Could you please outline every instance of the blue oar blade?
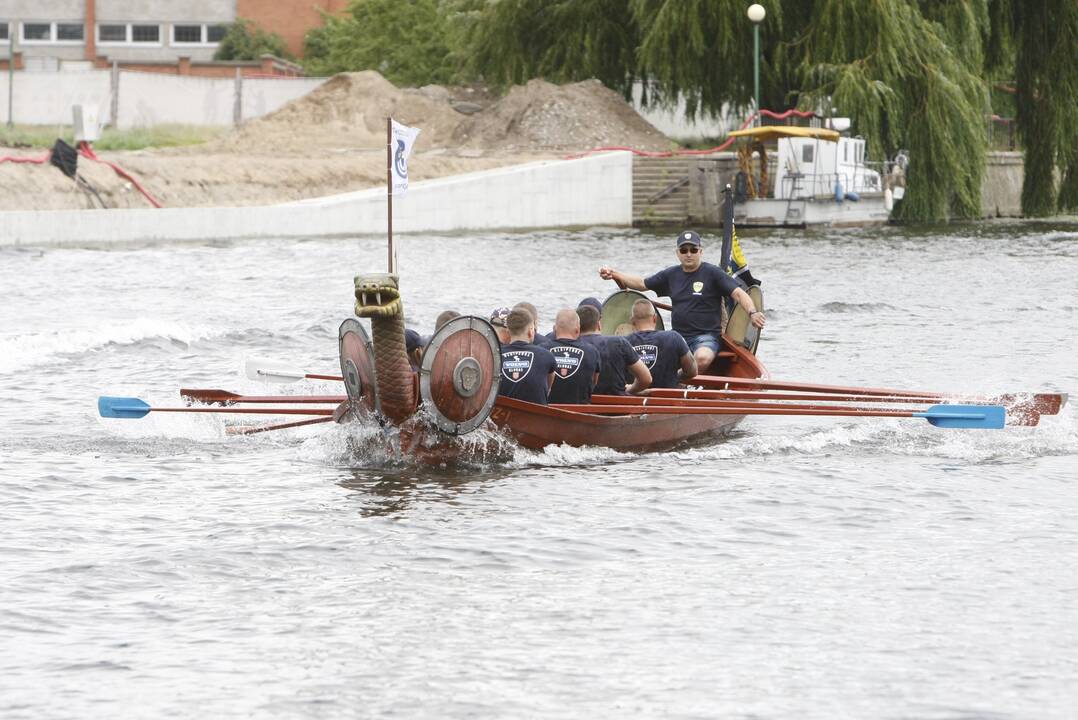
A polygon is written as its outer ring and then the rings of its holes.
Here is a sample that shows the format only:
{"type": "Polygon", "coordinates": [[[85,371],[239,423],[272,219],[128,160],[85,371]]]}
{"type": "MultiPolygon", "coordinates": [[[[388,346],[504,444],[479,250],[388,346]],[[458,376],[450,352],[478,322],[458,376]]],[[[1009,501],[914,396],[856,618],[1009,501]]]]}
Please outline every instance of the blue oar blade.
{"type": "Polygon", "coordinates": [[[1005,427],[1006,413],[1004,406],[992,405],[970,405],[942,404],[930,407],[926,412],[913,413],[913,417],[925,417],[933,426],[947,428],[1001,429],[1005,427]]]}
{"type": "Polygon", "coordinates": [[[98,409],[101,417],[110,418],[135,419],[145,417],[151,410],[150,405],[137,398],[100,396],[98,402],[98,409]]]}

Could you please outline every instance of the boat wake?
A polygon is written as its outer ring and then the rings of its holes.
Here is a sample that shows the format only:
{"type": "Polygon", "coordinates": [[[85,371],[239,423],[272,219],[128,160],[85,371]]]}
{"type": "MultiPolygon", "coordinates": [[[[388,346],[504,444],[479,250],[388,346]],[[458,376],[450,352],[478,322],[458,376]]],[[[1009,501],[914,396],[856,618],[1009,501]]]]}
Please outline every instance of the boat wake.
{"type": "Polygon", "coordinates": [[[41,333],[33,333],[0,337],[0,372],[10,372],[50,362],[62,357],[68,357],[101,350],[111,346],[137,346],[145,343],[185,347],[197,341],[220,335],[224,332],[208,326],[194,326],[184,323],[143,317],[122,323],[109,324],[93,330],[65,330],[41,333]]]}

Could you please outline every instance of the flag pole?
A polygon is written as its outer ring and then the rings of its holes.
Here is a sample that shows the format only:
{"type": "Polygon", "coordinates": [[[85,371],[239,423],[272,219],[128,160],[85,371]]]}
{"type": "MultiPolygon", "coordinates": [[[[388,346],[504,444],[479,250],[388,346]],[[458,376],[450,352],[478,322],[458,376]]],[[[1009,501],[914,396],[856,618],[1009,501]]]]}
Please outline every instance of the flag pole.
{"type": "Polygon", "coordinates": [[[387,193],[388,215],[388,272],[392,274],[394,272],[393,231],[393,197],[392,186],[393,182],[392,175],[392,121],[391,117],[387,117],[387,193]]]}

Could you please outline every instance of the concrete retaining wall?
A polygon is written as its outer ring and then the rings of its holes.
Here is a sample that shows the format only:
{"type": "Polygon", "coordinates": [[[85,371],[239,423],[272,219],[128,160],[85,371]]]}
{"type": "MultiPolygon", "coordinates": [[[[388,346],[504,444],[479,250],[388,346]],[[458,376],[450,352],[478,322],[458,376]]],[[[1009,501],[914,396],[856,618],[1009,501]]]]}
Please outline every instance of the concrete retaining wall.
{"type": "MultiPolygon", "coordinates": [[[[122,128],[143,127],[161,124],[228,125],[233,124],[237,82],[232,78],[212,78],[126,71],[118,72],[117,117],[111,118],[113,102],[110,69],[78,72],[14,72],[13,122],[23,124],[70,126],[72,122],[72,106],[78,104],[97,104],[102,122],[122,128]]],[[[263,116],[308,93],[325,82],[325,78],[245,78],[242,82],[241,119],[247,120],[263,116]]],[[[6,121],[8,114],[8,73],[0,73],[0,120],[6,121]]]]}
{"type": "MultiPolygon", "coordinates": [[[[406,196],[394,198],[394,233],[451,232],[472,230],[527,229],[605,225],[630,226],[632,221],[632,154],[620,151],[573,160],[540,162],[413,184],[406,196]]],[[[376,189],[273,206],[217,208],[138,209],[0,212],[0,245],[56,245],[245,238],[348,236],[387,233],[386,189],[376,189]]]]}
{"type": "Polygon", "coordinates": [[[1024,179],[1024,158],[1021,152],[993,152],[988,154],[986,169],[982,192],[982,214],[986,217],[1021,217],[1021,192],[1024,179]]]}

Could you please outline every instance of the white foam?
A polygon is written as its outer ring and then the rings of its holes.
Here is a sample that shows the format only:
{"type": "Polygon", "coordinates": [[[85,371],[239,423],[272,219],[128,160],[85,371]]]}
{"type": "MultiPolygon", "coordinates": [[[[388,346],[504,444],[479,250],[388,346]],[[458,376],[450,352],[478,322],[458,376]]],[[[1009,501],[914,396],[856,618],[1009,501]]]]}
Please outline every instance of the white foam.
{"type": "Polygon", "coordinates": [[[86,353],[112,344],[127,345],[154,338],[176,341],[188,345],[192,342],[216,335],[221,332],[210,327],[153,318],[140,317],[130,321],[107,324],[95,329],[82,329],[0,336],[0,372],[9,372],[47,362],[61,355],[86,353]]]}

